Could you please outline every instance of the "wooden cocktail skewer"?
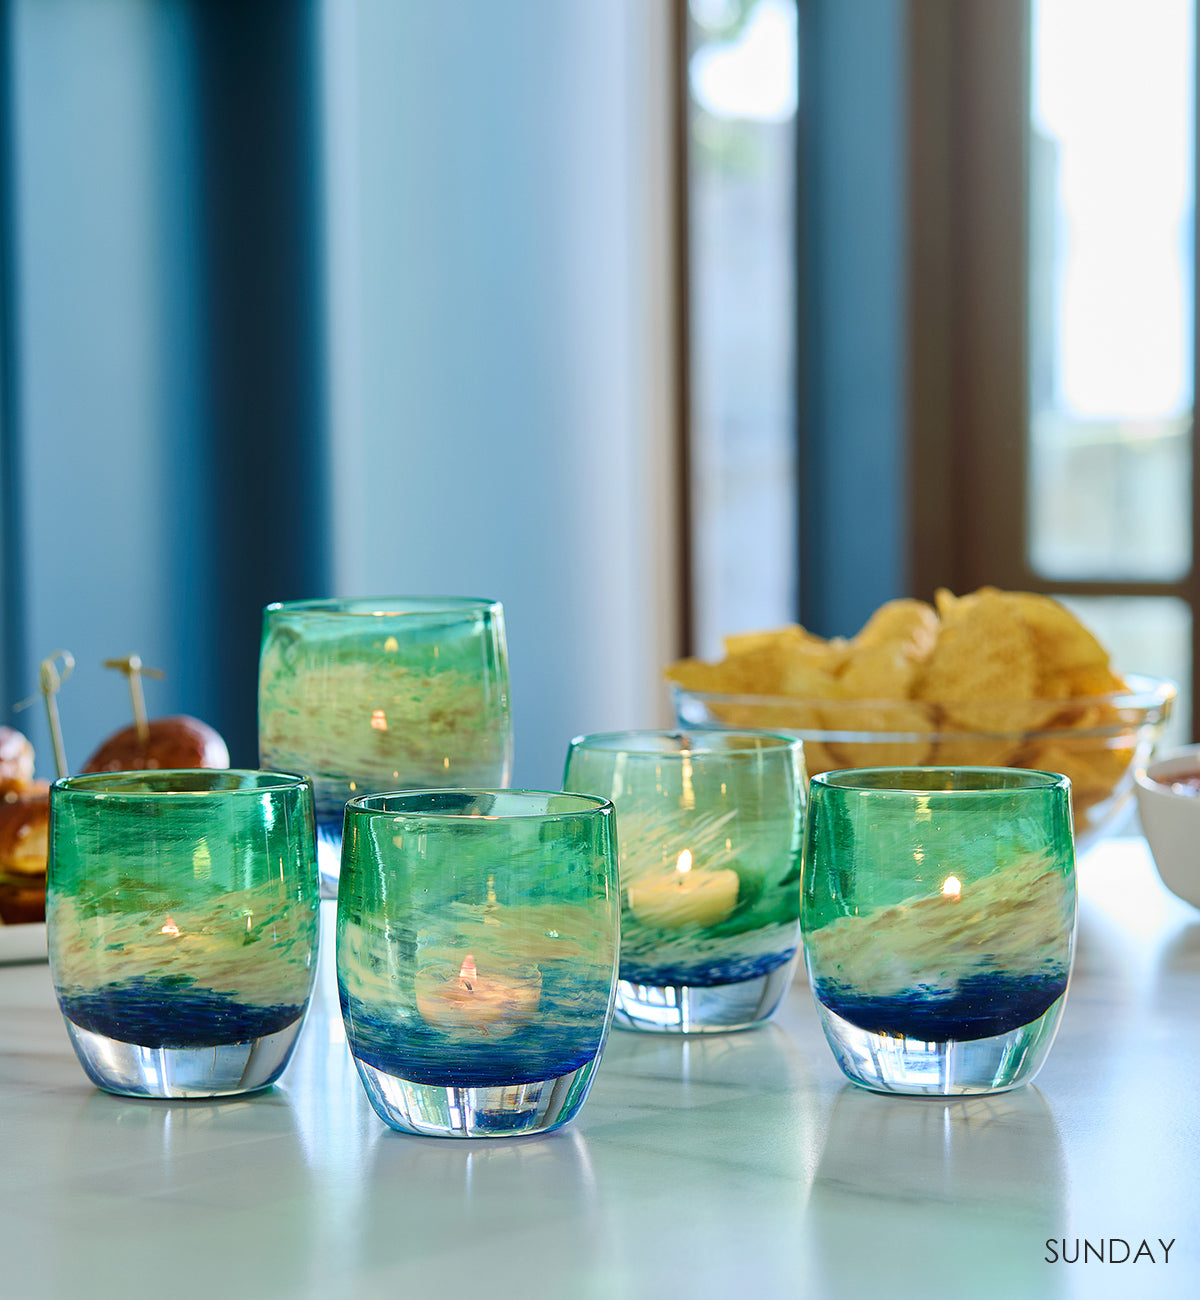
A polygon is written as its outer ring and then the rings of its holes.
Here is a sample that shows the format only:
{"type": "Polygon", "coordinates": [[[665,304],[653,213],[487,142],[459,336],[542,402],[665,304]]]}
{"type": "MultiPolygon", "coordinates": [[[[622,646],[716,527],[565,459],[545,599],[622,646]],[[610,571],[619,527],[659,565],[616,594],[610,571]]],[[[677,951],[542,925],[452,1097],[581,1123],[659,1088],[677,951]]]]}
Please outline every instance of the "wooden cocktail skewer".
{"type": "Polygon", "coordinates": [[[142,685],[142,676],[148,676],[160,680],[166,678],[163,671],[144,666],[138,654],[132,654],[122,659],[103,660],[104,667],[121,671],[128,679],[135,725],[139,741],[144,744],[148,741],[150,733],[142,685]]]}
{"type": "Polygon", "coordinates": [[[65,778],[68,774],[64,746],[56,697],[59,690],[74,669],[75,663],[73,656],[67,651],[59,650],[40,663],[40,686],[46,706],[56,767],[59,778],[65,778]],[[61,673],[56,669],[55,662],[61,658],[64,667],[61,673]]]}
{"type": "Polygon", "coordinates": [[[224,768],[229,764],[228,750],[219,734],[205,723],[186,715],[148,718],[143,691],[142,678],[166,679],[163,671],[145,666],[139,655],[131,654],[123,658],[102,661],[104,667],[121,671],[128,680],[135,723],[109,736],[87,760],[81,770],[86,773],[113,771],[209,767],[224,768]]]}

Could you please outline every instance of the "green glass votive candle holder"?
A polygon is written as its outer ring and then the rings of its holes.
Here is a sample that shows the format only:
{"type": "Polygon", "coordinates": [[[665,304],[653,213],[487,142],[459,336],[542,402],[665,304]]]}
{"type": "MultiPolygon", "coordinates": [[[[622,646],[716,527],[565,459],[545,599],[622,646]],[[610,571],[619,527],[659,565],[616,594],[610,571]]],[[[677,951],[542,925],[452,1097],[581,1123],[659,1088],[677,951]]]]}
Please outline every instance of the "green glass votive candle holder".
{"type": "Polygon", "coordinates": [[[346,808],[337,925],[338,984],[347,1040],[369,1099],[380,1119],[399,1131],[430,1136],[497,1137],[546,1132],[571,1120],[587,1097],[611,1022],[619,927],[614,816],[608,801],[557,792],[487,790],[439,790],[382,794],[351,799],[346,808]]]}
{"type": "Polygon", "coordinates": [[[763,1023],[774,1013],[790,986],[799,953],[800,853],[805,787],[801,742],[779,734],[716,730],[636,731],[581,736],[570,743],[563,787],[612,799],[618,816],[622,918],[620,971],[614,1025],[650,1031],[688,1033],[745,1029],[763,1023]]]}
{"type": "Polygon", "coordinates": [[[881,1092],[941,1096],[1002,1091],[1031,1081],[1046,1058],[1062,1015],[1073,958],[1076,900],[1069,780],[1058,774],[1007,768],[882,768],[828,772],[812,779],[807,817],[802,918],[808,974],[828,1041],[843,1072],[856,1084],[881,1092]]]}
{"type": "Polygon", "coordinates": [[[286,1066],[301,1027],[313,985],[318,936],[318,901],[312,785],[302,776],[254,771],[189,769],[101,773],[58,780],[51,788],[47,902],[47,929],[51,977],[72,1045],[88,1077],[101,1089],[122,1095],[163,1098],[212,1097],[247,1092],[274,1083],[286,1066]]]}
{"type": "Polygon", "coordinates": [[[502,787],[511,779],[512,739],[507,652],[502,605],[496,601],[459,597],[388,597],[297,601],[269,605],[264,612],[259,681],[259,760],[263,768],[302,772],[314,780],[319,864],[324,897],[336,897],[344,805],[358,795],[409,788],[502,787]]]}

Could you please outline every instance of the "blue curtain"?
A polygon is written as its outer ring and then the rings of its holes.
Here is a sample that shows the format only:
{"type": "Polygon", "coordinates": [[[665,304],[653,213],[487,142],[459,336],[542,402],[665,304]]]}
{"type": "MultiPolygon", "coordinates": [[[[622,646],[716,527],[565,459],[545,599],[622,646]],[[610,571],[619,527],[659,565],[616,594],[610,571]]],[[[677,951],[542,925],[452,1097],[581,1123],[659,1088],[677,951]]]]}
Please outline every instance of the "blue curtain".
{"type": "MultiPolygon", "coordinates": [[[[126,685],[100,661],[135,651],[169,677],[146,687],[151,713],[191,712],[221,729],[238,764],[254,762],[260,607],[287,597],[454,592],[503,600],[511,654],[517,783],[557,786],[568,739],[579,732],[665,724],[670,716],[660,667],[678,653],[673,526],[664,74],[671,54],[662,7],[635,0],[398,3],[380,0],[0,0],[8,51],[4,67],[6,390],[4,551],[5,707],[35,692],[38,660],[65,647],[79,663],[60,695],[69,765],[76,768],[105,734],[130,720],[126,685]]],[[[42,776],[51,774],[46,728],[37,709],[8,717],[31,732],[42,776]]]]}
{"type": "Polygon", "coordinates": [[[36,692],[38,660],[63,647],[79,662],[59,698],[70,764],[77,767],[106,732],[128,721],[128,698],[121,678],[100,669],[101,660],[135,651],[169,677],[146,688],[151,713],[196,713],[223,732],[237,765],[256,764],[255,684],[261,608],[271,600],[328,594],[330,588],[321,281],[317,4],[270,0],[187,0],[174,3],[8,0],[3,4],[3,264],[3,701],[7,718],[34,738],[41,775],[52,775],[41,707],[13,715],[12,705],[36,692]]]}

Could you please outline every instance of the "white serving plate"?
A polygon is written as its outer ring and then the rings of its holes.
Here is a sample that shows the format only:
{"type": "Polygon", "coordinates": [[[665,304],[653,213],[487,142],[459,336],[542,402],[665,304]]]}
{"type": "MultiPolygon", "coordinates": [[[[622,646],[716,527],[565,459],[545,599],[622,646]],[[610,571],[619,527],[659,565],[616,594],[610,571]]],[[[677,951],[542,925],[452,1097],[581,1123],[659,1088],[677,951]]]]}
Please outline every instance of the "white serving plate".
{"type": "Polygon", "coordinates": [[[47,936],[45,923],[24,923],[26,924],[0,925],[0,964],[47,960],[47,936]]]}

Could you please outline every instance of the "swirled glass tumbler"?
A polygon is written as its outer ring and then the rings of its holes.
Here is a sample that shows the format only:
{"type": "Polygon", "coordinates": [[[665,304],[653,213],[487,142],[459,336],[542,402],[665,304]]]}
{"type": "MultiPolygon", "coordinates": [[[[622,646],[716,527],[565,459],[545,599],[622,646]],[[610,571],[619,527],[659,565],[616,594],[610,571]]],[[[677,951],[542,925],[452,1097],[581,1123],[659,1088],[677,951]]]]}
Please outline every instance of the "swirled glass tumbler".
{"type": "Polygon", "coordinates": [[[510,778],[512,742],[507,653],[502,606],[496,601],[455,597],[390,597],[301,601],[270,605],[264,612],[259,682],[259,748],[262,767],[308,774],[315,783],[319,862],[323,896],[336,897],[344,808],[348,800],[361,794],[419,788],[506,786],[510,778]]]}
{"type": "Polygon", "coordinates": [[[867,1088],[892,1093],[947,1095],[1000,1091],[1029,1082],[1044,1063],[1062,1014],[1073,957],[1076,899],[1069,783],[1064,776],[1030,770],[990,768],[885,768],[829,772],[812,778],[806,828],[802,921],[808,973],[828,1041],[845,1075],[867,1088]]]}
{"type": "Polygon", "coordinates": [[[610,798],[617,809],[622,913],[620,977],[614,1023],[621,1027],[661,1032],[689,1033],[750,1028],[771,1017],[789,988],[799,954],[800,850],[805,789],[801,744],[785,735],[715,730],[674,732],[639,731],[582,736],[570,742],[563,787],[610,798]]]}
{"type": "Polygon", "coordinates": [[[337,954],[338,983],[348,1043],[372,1106],[386,1123],[397,1130],[431,1136],[492,1137],[546,1132],[572,1119],[587,1096],[611,1023],[619,924],[613,809],[607,801],[558,792],[452,790],[392,793],[356,798],[347,804],[338,905],[337,954]]]}
{"type": "Polygon", "coordinates": [[[47,926],[51,976],[72,1044],[87,1074],[98,1087],[117,1094],[165,1098],[212,1097],[249,1091],[272,1083],[284,1069],[299,1033],[313,984],[318,932],[318,896],[311,783],[301,776],[249,771],[187,769],[85,775],[57,781],[51,788],[51,825],[47,901],[47,926]]]}

